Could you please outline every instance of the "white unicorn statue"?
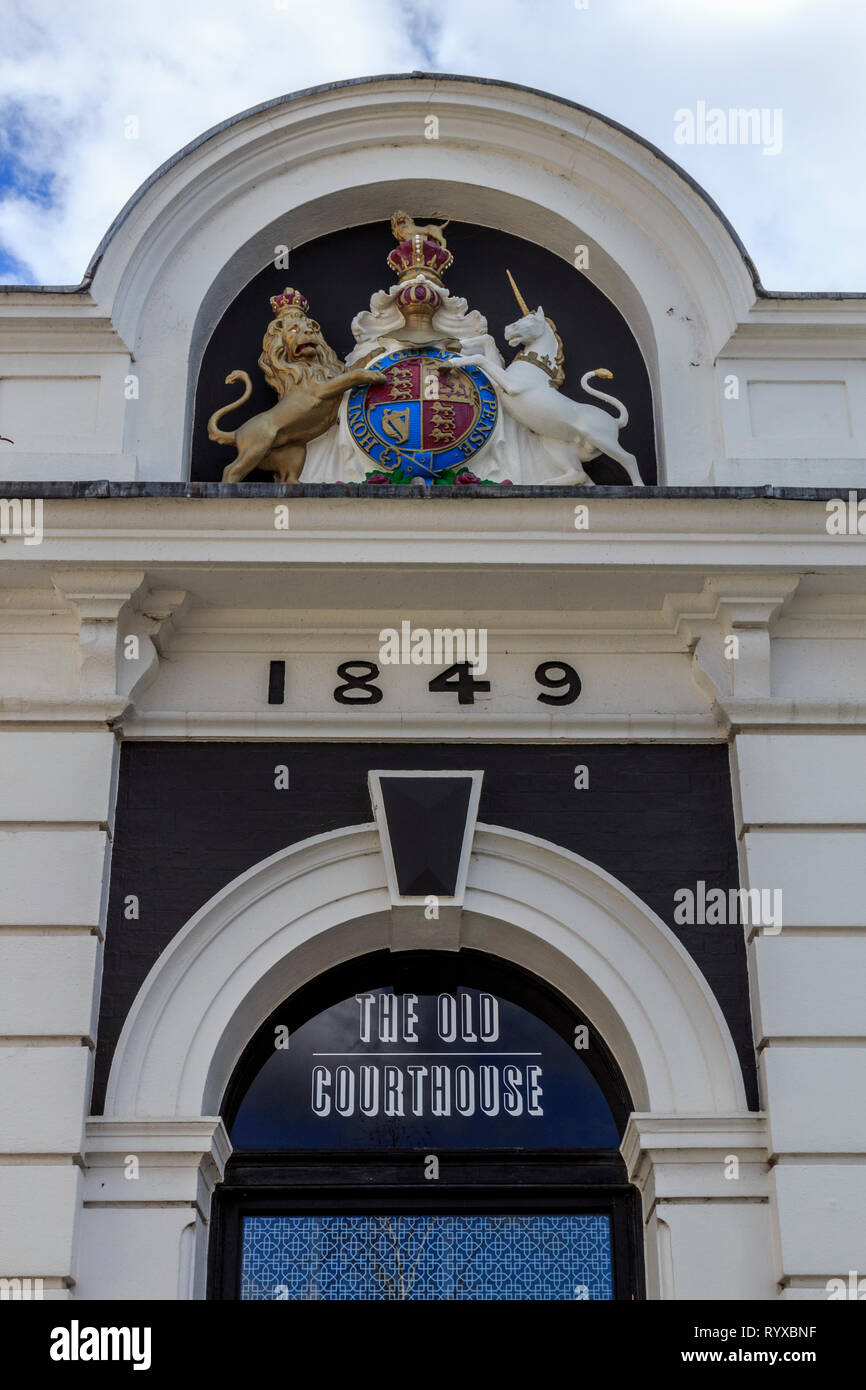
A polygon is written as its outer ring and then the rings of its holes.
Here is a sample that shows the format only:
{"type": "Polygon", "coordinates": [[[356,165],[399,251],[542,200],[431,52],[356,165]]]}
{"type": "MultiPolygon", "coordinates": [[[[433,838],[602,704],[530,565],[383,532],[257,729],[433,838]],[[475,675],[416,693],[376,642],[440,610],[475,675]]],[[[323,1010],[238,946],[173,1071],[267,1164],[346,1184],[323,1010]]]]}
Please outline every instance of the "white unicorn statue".
{"type": "MultiPolygon", "coordinates": [[[[565,378],[563,367],[564,351],[554,323],[544,315],[542,306],[530,312],[510,273],[506,272],[524,317],[506,327],[504,336],[510,346],[522,349],[506,368],[491,334],[463,340],[463,347],[473,349],[449,360],[451,366],[479,365],[502,393],[502,406],[520,423],[550,443],[561,442],[567,446],[571,461],[575,450],[581,464],[603,454],[622,464],[634,486],[644,486],[635,457],[620,446],[617,431],[628,422],[628,412],[619,400],[588,385],[591,377],[611,379],[613,374],[605,368],[590,370],[580,379],[583,391],[617,408],[617,417],[595,406],[576,402],[558,392],[565,378]]],[[[582,468],[576,469],[576,481],[592,485],[582,468]]]]}

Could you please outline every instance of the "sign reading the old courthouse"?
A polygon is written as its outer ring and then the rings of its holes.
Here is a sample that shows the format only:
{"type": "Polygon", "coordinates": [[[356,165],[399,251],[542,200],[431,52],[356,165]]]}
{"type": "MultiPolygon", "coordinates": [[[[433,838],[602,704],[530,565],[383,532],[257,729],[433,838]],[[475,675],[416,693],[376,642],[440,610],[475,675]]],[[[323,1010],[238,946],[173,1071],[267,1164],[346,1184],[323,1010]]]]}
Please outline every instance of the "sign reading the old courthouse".
{"type": "Polygon", "coordinates": [[[236,1147],[265,1147],[284,1134],[292,1147],[413,1147],[420,1145],[518,1147],[617,1142],[609,1108],[585,1060],[592,1046],[588,1029],[576,1025],[571,1042],[530,1011],[489,991],[458,986],[434,989],[423,978],[415,990],[379,988],[355,992],[294,1030],[276,1025],[270,1054],[246,1093],[231,1132],[236,1147]]]}
{"type": "Polygon", "coordinates": [[[312,1068],[312,1112],[325,1119],[333,1110],[342,1115],[443,1117],[476,1115],[538,1118],[543,1116],[541,1054],[510,1054],[492,1050],[500,1042],[499,1002],[492,994],[473,995],[464,991],[457,995],[442,993],[435,1001],[435,1019],[431,1017],[433,1000],[425,997],[422,1011],[419,996],[384,993],[359,995],[359,1047],[370,1050],[370,1062],[342,1061],[335,1068],[320,1060],[312,1068]],[[402,1044],[410,1050],[396,1054],[392,1062],[378,1047],[402,1044]],[[440,1054],[443,1061],[430,1060],[440,1054]]]}

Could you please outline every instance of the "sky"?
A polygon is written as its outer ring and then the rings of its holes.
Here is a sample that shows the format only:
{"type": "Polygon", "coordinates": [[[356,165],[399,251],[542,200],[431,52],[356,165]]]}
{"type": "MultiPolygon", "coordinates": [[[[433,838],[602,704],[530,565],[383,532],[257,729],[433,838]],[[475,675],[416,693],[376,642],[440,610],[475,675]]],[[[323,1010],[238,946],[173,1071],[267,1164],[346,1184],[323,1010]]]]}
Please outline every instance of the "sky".
{"type": "Polygon", "coordinates": [[[475,75],[514,81],[577,101],[629,127],[677,161],[718,203],[744,242],[768,290],[866,291],[866,8],[862,0],[365,0],[76,0],[0,0],[0,283],[77,284],[106,229],[136,188],[169,156],[211,126],[249,107],[301,88],[352,77],[417,70],[475,75]],[[733,108],[758,108],[765,122],[755,141],[731,141],[727,113],[733,108]]]}

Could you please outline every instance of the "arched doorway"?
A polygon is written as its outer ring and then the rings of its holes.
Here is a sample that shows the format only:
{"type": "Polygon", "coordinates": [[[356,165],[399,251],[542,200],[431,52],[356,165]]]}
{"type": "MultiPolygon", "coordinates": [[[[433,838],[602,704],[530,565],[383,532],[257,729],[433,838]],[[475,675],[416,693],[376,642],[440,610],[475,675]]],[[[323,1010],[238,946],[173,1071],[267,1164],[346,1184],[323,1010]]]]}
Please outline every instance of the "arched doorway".
{"type": "Polygon", "coordinates": [[[670,930],[635,894],[599,866],[555,845],[505,827],[477,824],[463,905],[432,924],[421,911],[392,904],[376,825],[351,826],[293,844],[234,879],[187,921],[155,963],[130,1008],[112,1061],[104,1112],[88,1121],[88,1163],[96,1196],[84,1237],[89,1297],[108,1285],[96,1253],[103,1238],[101,1184],[106,1166],[120,1184],[127,1154],[135,1151],[142,1161],[134,1200],[109,1215],[113,1237],[134,1252],[135,1297],[164,1297],[167,1270],[195,1299],[207,1296],[207,1248],[216,1248],[211,1219],[211,1191],[220,1190],[232,1156],[221,1108],[247,1049],[274,1011],[335,968],[378,954],[396,959],[433,947],[460,963],[473,951],[531,977],[569,1003],[572,1028],[585,1013],[592,1032],[611,1049],[633,1105],[620,1149],[629,1174],[642,1196],[647,1298],[717,1296],[716,1265],[706,1257],[707,1240],[734,1249],[743,1289],[767,1296],[765,1207],[756,1205],[767,1161],[763,1116],[747,1109],[743,1080],[730,1030],[705,978],[670,930]],[[738,1196],[724,1178],[724,1161],[741,1146],[750,1183],[738,1196]],[[165,1166],[173,1170],[173,1205],[165,1206],[165,1166]],[[192,1243],[184,1233],[190,1208],[196,1213],[192,1243]]]}
{"type": "Polygon", "coordinates": [[[258,1030],[235,1069],[220,1107],[234,1150],[214,1200],[210,1255],[209,1297],[248,1300],[608,1300],[641,1297],[643,1286],[638,1192],[630,1185],[619,1147],[632,1104],[624,1079],[604,1041],[575,1007],[548,985],[482,951],[375,953],[328,971],[289,997],[258,1030]]]}

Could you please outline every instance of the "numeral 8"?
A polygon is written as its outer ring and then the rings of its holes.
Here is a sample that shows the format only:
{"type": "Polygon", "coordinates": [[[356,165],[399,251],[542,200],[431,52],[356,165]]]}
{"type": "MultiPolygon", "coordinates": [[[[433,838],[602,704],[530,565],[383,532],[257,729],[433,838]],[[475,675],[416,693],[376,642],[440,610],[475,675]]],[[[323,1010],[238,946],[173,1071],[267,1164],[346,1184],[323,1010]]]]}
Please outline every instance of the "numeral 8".
{"type": "Polygon", "coordinates": [[[333,693],[335,701],[348,705],[359,705],[376,704],[383,699],[383,690],[367,682],[379,677],[379,667],[375,663],[364,660],[354,660],[339,664],[337,671],[338,676],[342,678],[345,684],[336,688],[333,693]],[[353,689],[362,692],[355,696],[349,694],[353,689]]]}

